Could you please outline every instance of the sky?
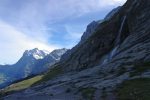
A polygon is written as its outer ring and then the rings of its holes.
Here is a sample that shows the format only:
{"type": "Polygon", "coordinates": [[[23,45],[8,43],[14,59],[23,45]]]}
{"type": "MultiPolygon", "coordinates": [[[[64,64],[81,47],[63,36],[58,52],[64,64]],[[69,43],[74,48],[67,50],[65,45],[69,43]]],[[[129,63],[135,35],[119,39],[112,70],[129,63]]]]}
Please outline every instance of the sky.
{"type": "Polygon", "coordinates": [[[51,51],[55,49],[62,48],[71,48],[77,44],[80,40],[81,37],[83,33],[86,29],[86,26],[91,22],[95,20],[99,20],[104,18],[106,14],[112,10],[114,8],[124,4],[127,0],[0,0],[0,64],[13,64],[17,62],[22,55],[25,50],[29,50],[34,48],[38,48],[42,50],[46,50],[51,51]]]}

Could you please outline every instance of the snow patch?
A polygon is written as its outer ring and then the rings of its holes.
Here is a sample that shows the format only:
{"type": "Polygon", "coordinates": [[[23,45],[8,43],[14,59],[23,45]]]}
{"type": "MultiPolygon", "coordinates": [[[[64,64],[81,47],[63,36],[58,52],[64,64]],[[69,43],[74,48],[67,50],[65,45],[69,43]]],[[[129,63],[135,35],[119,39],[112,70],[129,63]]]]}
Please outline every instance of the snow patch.
{"type": "Polygon", "coordinates": [[[40,50],[36,48],[32,50],[28,50],[24,53],[28,56],[32,56],[36,59],[39,60],[37,59],[42,59],[50,53],[51,52],[49,52],[45,50],[40,50]]]}

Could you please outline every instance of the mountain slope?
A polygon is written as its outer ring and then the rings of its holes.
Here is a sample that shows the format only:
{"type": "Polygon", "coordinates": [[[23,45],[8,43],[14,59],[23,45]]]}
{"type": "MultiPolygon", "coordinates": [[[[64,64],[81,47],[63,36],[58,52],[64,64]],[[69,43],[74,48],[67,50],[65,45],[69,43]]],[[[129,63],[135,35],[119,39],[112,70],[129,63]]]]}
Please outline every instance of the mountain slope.
{"type": "Polygon", "coordinates": [[[132,100],[136,100],[141,98],[139,94],[142,91],[141,95],[144,95],[143,100],[149,100],[150,97],[146,91],[149,91],[149,85],[144,82],[149,82],[150,76],[150,23],[150,4],[149,0],[128,0],[109,20],[105,20],[100,23],[94,31],[83,43],[79,44],[64,55],[61,61],[53,66],[47,74],[45,74],[41,81],[46,80],[46,81],[36,86],[29,88],[26,90],[9,95],[3,98],[6,100],[20,98],[23,100],[25,99],[32,100],[36,99],[43,100],[49,100],[47,99],[56,100],[117,100],[126,100],[124,96],[138,96],[132,100]],[[51,75],[49,72],[53,71],[54,68],[60,71],[52,77],[50,77],[51,75]],[[132,95],[128,95],[128,93],[134,94],[132,95]],[[127,90],[124,89],[127,88],[127,90]]]}
{"type": "Polygon", "coordinates": [[[47,69],[49,69],[51,65],[52,65],[59,61],[60,58],[62,54],[66,52],[68,50],[66,49],[61,49],[55,50],[50,53],[46,51],[39,50],[36,48],[32,50],[26,50],[23,55],[17,63],[13,65],[8,65],[0,66],[1,77],[2,76],[3,76],[1,80],[4,82],[1,82],[0,87],[2,87],[7,86],[7,85],[12,83],[18,80],[22,80],[22,79],[27,77],[32,76],[39,74],[41,74],[43,72],[47,71],[47,69]],[[6,80],[3,80],[4,79],[6,80]]]}
{"type": "Polygon", "coordinates": [[[137,2],[136,0],[134,5],[134,2],[128,1],[125,6],[122,7],[119,11],[119,13],[115,14],[109,21],[105,21],[101,23],[94,34],[86,40],[86,41],[83,45],[79,45],[76,49],[71,51],[74,51],[70,54],[71,56],[67,58],[66,62],[64,62],[66,70],[72,70],[83,69],[87,67],[91,67],[97,65],[99,65],[102,61],[103,63],[103,56],[111,52],[112,49],[117,47],[118,45],[119,47],[117,52],[120,52],[119,48],[120,49],[127,49],[132,46],[136,44],[141,41],[146,41],[145,38],[148,39],[149,35],[148,36],[149,32],[149,14],[149,9],[148,5],[149,3],[150,2],[146,1],[143,3],[139,1],[137,2]],[[137,5],[136,2],[138,3],[137,5]],[[138,9],[138,13],[137,11],[138,9]],[[140,35],[140,39],[139,37],[140,35]],[[88,47],[88,51],[87,49],[88,47]],[[67,65],[67,69],[66,67],[67,65]]]}
{"type": "Polygon", "coordinates": [[[19,82],[17,82],[13,84],[11,84],[11,85],[7,87],[2,90],[3,92],[0,93],[0,97],[3,96],[10,94],[14,92],[23,90],[32,86],[32,84],[33,84],[41,79],[43,75],[38,75],[36,76],[31,78],[27,78],[19,82]]]}

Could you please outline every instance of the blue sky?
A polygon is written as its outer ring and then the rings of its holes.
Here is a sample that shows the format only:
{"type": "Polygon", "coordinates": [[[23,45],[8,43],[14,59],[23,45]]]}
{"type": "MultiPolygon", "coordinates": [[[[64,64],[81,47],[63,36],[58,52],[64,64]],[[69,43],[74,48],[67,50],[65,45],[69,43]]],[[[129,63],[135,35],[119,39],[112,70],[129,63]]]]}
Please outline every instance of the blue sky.
{"type": "Polygon", "coordinates": [[[126,0],[0,0],[0,51],[0,64],[12,64],[16,62],[22,55],[25,50],[30,49],[36,48],[43,49],[51,51],[58,48],[72,48],[73,46],[79,42],[81,36],[85,30],[87,25],[94,20],[98,20],[103,19],[106,14],[114,8],[121,5],[125,3],[126,0]]]}

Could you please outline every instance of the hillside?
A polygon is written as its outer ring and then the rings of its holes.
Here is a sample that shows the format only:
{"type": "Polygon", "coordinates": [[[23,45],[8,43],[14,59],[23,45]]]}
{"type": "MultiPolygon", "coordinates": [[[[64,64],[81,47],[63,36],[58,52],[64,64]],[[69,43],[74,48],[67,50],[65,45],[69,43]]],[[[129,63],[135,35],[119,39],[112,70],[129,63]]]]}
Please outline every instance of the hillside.
{"type": "Polygon", "coordinates": [[[46,51],[44,50],[40,50],[37,48],[31,50],[27,50],[23,53],[22,57],[18,60],[18,62],[12,65],[0,65],[0,88],[3,88],[16,82],[17,81],[25,79],[28,77],[38,75],[47,71],[51,66],[52,65],[58,62],[63,54],[68,50],[66,49],[58,49],[51,52],[46,51]]]}
{"type": "Polygon", "coordinates": [[[24,81],[17,82],[3,89],[2,89],[0,93],[1,93],[0,96],[3,96],[7,94],[7,95],[15,92],[23,90],[30,87],[35,83],[41,79],[42,79],[43,75],[38,75],[36,76],[28,79],[22,80],[24,81]]]}
{"type": "Polygon", "coordinates": [[[150,89],[149,83],[150,83],[150,21],[150,4],[149,0],[128,0],[123,6],[116,9],[109,13],[110,17],[107,16],[106,19],[99,21],[95,21],[89,24],[80,41],[75,47],[68,51],[64,54],[59,62],[53,65],[51,69],[34,85],[25,90],[10,94],[2,98],[5,100],[17,100],[18,98],[22,100],[85,100],[146,100],[150,99],[149,93],[150,89]]]}

